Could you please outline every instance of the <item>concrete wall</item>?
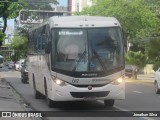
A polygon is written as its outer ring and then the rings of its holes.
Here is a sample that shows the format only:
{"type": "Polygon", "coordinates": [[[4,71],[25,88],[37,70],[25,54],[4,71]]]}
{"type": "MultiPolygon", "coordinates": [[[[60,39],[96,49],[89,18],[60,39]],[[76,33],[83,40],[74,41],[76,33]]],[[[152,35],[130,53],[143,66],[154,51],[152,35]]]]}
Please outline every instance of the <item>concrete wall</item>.
{"type": "Polygon", "coordinates": [[[153,65],[151,64],[147,64],[145,68],[143,70],[144,74],[152,74],[156,72],[152,69],[153,65]]]}

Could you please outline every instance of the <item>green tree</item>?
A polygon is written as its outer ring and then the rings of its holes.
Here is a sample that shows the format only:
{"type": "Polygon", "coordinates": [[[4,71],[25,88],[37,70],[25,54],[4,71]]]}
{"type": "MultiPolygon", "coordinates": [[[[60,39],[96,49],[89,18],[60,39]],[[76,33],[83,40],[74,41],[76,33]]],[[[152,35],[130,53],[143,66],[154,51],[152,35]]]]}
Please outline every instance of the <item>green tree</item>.
{"type": "Polygon", "coordinates": [[[7,25],[7,19],[10,18],[8,19],[12,18],[16,18],[14,17],[18,16],[19,10],[23,8],[23,6],[18,3],[21,2],[21,4],[23,0],[2,0],[4,1],[0,2],[0,17],[2,17],[4,22],[4,25],[2,31],[4,33],[6,29],[7,25]]]}
{"type": "Polygon", "coordinates": [[[157,34],[159,27],[159,20],[156,15],[150,8],[147,3],[143,0],[100,0],[102,1],[95,2],[95,4],[91,7],[86,8],[80,13],[82,14],[104,16],[111,16],[115,17],[119,20],[126,35],[128,40],[131,42],[135,42],[140,39],[142,38],[149,37],[156,35],[158,35],[157,34]]]}
{"type": "Polygon", "coordinates": [[[15,34],[18,34],[22,36],[25,36],[28,40],[29,38],[29,31],[32,27],[32,25],[28,24],[24,25],[22,26],[24,27],[18,27],[17,29],[17,33],[15,34]]]}
{"type": "Polygon", "coordinates": [[[0,31],[0,43],[2,43],[5,38],[5,34],[0,31]]]}
{"type": "MultiPolygon", "coordinates": [[[[19,11],[23,8],[24,9],[35,9],[33,10],[37,9],[36,10],[42,9],[40,10],[51,10],[50,2],[51,3],[58,4],[57,0],[42,0],[36,1],[38,0],[4,0],[0,2],[0,17],[2,17],[4,22],[3,29],[2,28],[2,33],[6,33],[5,32],[7,25],[7,19],[15,18],[19,15],[19,11]]],[[[2,41],[0,38],[0,46],[2,45],[2,41]]]]}
{"type": "Polygon", "coordinates": [[[154,61],[153,68],[154,71],[158,70],[158,69],[160,66],[160,61],[154,61]]]}
{"type": "Polygon", "coordinates": [[[155,38],[157,39],[150,40],[146,45],[146,52],[148,56],[150,61],[152,61],[154,65],[152,66],[154,66],[153,69],[156,70],[160,67],[160,38],[155,38]]]}
{"type": "Polygon", "coordinates": [[[26,37],[22,36],[14,36],[13,41],[12,39],[11,46],[10,47],[15,50],[15,53],[14,60],[20,60],[18,59],[23,58],[27,55],[26,54],[28,43],[28,39],[26,37]]]}
{"type": "MultiPolygon", "coordinates": [[[[14,17],[18,16],[19,10],[22,9],[22,5],[21,5],[17,2],[21,2],[24,0],[4,0],[0,2],[0,17],[2,17],[4,22],[3,28],[2,28],[1,32],[4,33],[5,33],[5,32],[7,25],[7,19],[16,18],[14,17]]],[[[0,42],[0,47],[2,44],[2,39],[0,42]]]]}
{"type": "Polygon", "coordinates": [[[146,57],[144,53],[143,55],[143,53],[139,51],[137,52],[129,51],[126,55],[126,63],[129,64],[133,65],[134,70],[133,71],[133,78],[136,79],[137,79],[137,72],[139,69],[143,69],[145,66],[147,62],[147,57],[146,57]]]}
{"type": "Polygon", "coordinates": [[[27,4],[28,2],[27,7],[27,9],[36,10],[52,10],[52,8],[50,4],[52,3],[53,4],[59,4],[57,0],[37,0],[39,1],[35,0],[24,0],[27,4]]]}

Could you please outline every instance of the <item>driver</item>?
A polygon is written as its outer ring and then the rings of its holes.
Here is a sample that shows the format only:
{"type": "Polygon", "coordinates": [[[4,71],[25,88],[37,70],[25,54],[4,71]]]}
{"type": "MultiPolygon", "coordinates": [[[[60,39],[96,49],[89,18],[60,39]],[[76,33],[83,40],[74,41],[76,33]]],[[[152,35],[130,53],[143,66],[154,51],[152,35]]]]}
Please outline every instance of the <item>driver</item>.
{"type": "Polygon", "coordinates": [[[75,44],[71,44],[69,45],[65,48],[66,58],[66,59],[70,61],[71,59],[71,61],[74,60],[78,60],[79,59],[78,55],[79,51],[79,47],[75,44]]]}

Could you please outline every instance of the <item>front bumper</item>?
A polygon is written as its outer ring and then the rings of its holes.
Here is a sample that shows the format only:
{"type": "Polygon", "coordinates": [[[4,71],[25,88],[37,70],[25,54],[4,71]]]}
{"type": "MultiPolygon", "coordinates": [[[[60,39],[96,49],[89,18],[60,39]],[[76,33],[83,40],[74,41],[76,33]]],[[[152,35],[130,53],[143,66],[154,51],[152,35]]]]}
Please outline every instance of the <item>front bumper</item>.
{"type": "Polygon", "coordinates": [[[125,82],[120,83],[122,84],[116,85],[109,84],[99,87],[93,87],[92,90],[89,90],[88,87],[79,87],[69,84],[68,84],[65,86],[60,86],[56,84],[52,81],[52,86],[54,86],[50,89],[51,91],[49,93],[50,99],[51,99],[55,101],[66,101],[83,100],[99,100],[116,99],[125,99],[125,82]]]}

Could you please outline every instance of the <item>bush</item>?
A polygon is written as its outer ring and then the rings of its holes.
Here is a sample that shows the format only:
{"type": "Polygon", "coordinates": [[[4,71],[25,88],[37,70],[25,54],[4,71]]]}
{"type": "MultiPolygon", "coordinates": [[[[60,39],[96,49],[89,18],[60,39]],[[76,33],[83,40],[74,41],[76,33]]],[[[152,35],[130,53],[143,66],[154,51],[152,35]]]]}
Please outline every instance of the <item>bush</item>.
{"type": "Polygon", "coordinates": [[[158,61],[154,63],[153,66],[153,70],[156,71],[160,66],[160,61],[158,61]]]}

